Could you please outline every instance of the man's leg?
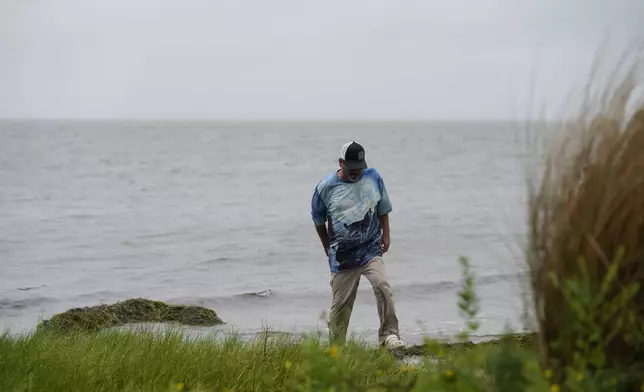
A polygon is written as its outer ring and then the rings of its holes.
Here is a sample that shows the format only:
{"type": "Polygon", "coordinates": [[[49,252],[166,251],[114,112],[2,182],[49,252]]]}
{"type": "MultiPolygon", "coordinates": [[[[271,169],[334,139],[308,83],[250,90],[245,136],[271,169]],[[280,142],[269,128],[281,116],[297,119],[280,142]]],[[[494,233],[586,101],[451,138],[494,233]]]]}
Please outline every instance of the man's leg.
{"type": "Polygon", "coordinates": [[[378,313],[380,321],[379,336],[379,343],[383,344],[388,336],[393,335],[399,336],[399,326],[394,303],[392,291],[386,277],[385,268],[383,261],[380,257],[376,257],[366,267],[364,274],[371,284],[376,298],[378,313]]]}
{"type": "Polygon", "coordinates": [[[329,320],[329,336],[332,343],[344,343],[346,340],[346,336],[349,322],[356,296],[363,267],[351,269],[332,274],[330,283],[332,288],[332,301],[329,320]]]}

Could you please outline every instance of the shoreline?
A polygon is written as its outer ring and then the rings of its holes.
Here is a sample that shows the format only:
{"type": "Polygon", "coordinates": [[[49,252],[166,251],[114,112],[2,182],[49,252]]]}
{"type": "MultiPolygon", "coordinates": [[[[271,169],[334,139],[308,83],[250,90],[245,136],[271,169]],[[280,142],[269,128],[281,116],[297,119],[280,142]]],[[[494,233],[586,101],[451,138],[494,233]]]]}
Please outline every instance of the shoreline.
{"type": "MultiPolygon", "coordinates": [[[[251,340],[255,337],[273,335],[293,338],[297,340],[303,336],[325,336],[328,332],[326,328],[296,332],[263,328],[259,331],[249,333],[235,330],[213,309],[197,305],[177,304],[169,304],[158,300],[138,297],[114,302],[115,303],[72,308],[66,311],[52,315],[49,319],[42,319],[37,325],[34,332],[49,331],[65,333],[81,332],[118,331],[151,332],[155,329],[159,332],[175,331],[185,335],[199,336],[218,335],[246,336],[245,340],[251,340]],[[221,330],[225,328],[230,330],[228,332],[221,330]]],[[[466,345],[478,344],[497,341],[510,335],[515,339],[522,342],[527,339],[532,339],[533,331],[504,331],[503,333],[479,335],[471,334],[467,337],[471,339],[466,345]]],[[[442,341],[448,346],[462,344],[443,334],[433,337],[421,333],[413,341],[417,341],[419,336],[421,342],[406,344],[411,350],[419,351],[427,339],[442,341]]],[[[366,338],[355,338],[359,335],[372,335],[374,330],[365,334],[349,333],[347,339],[367,342],[366,338]]]]}

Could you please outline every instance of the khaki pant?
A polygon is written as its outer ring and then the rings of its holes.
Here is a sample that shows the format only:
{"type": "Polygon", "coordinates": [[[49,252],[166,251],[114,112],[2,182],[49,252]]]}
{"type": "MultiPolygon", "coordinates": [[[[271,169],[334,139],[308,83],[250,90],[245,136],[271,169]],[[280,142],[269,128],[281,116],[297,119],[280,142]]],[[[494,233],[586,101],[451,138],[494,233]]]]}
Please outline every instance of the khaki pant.
{"type": "Polygon", "coordinates": [[[361,276],[365,276],[371,284],[376,298],[378,314],[380,319],[379,336],[379,344],[383,343],[386,337],[392,334],[398,336],[399,332],[392,291],[386,278],[384,264],[381,257],[377,257],[368,263],[362,266],[332,274],[330,283],[332,288],[332,302],[330,314],[329,327],[330,340],[334,343],[345,343],[349,322],[361,276]]]}

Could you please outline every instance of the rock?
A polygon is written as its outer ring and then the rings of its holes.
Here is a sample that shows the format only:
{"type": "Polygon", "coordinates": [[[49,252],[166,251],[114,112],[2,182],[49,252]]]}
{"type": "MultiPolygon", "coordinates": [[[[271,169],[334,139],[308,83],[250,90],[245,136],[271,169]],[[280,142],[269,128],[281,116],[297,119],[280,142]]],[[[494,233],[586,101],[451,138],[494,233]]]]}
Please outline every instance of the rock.
{"type": "Polygon", "coordinates": [[[107,328],[136,323],[177,323],[185,325],[202,326],[214,326],[224,323],[213,310],[198,306],[170,305],[157,301],[139,298],[122,301],[109,305],[99,305],[90,307],[74,308],[62,313],[54,315],[51,319],[43,321],[38,327],[39,332],[44,330],[61,332],[82,331],[92,332],[107,328]]]}

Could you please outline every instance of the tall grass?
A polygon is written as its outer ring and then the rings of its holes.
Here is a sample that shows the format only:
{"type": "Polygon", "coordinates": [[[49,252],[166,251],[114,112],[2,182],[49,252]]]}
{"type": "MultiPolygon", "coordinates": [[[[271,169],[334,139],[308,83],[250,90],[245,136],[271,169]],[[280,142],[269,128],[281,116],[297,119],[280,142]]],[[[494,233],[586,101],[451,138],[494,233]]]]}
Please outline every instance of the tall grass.
{"type": "Polygon", "coordinates": [[[341,348],[327,346],[318,339],[310,338],[298,343],[281,340],[257,340],[249,342],[232,337],[217,340],[208,338],[187,339],[176,331],[161,335],[157,333],[137,331],[133,332],[74,333],[67,335],[44,333],[26,337],[5,337],[0,340],[0,390],[7,391],[256,391],[297,390],[297,386],[308,386],[309,390],[327,390],[331,386],[336,386],[336,390],[360,390],[365,386],[404,386],[414,381],[416,373],[401,369],[395,358],[361,344],[353,343],[341,348]]]}
{"type": "Polygon", "coordinates": [[[457,297],[465,328],[456,336],[461,340],[454,345],[428,338],[424,344],[423,357],[414,365],[401,361],[382,348],[357,341],[351,341],[340,346],[332,345],[318,336],[306,336],[297,340],[286,337],[271,337],[267,332],[262,338],[246,341],[234,336],[187,338],[174,329],[164,332],[140,330],[118,331],[47,330],[21,336],[0,335],[0,390],[9,392],[40,391],[138,391],[209,391],[321,391],[372,392],[381,391],[536,392],[572,390],[593,392],[614,391],[624,383],[622,375],[630,375],[628,371],[612,373],[612,377],[601,380],[576,371],[563,381],[556,380],[552,371],[541,367],[532,345],[523,343],[509,334],[494,344],[466,344],[470,335],[478,329],[478,300],[467,258],[460,258],[464,276],[462,288],[457,297]]]}
{"type": "Polygon", "coordinates": [[[636,94],[642,70],[641,58],[636,57],[632,60],[621,62],[604,87],[593,93],[594,80],[590,81],[576,119],[562,124],[557,130],[558,139],[547,155],[543,171],[539,177],[532,178],[529,195],[530,242],[527,249],[535,311],[539,330],[542,365],[553,369],[555,381],[561,382],[575,372],[580,377],[597,377],[598,384],[619,375],[628,378],[629,388],[639,386],[644,379],[644,293],[640,288],[644,278],[644,103],[636,94]]]}
{"type": "MultiPolygon", "coordinates": [[[[164,334],[144,329],[124,332],[112,331],[41,331],[32,335],[16,336],[5,335],[0,337],[0,390],[9,392],[22,391],[218,391],[429,391],[546,391],[550,386],[540,369],[533,351],[510,338],[498,345],[449,345],[433,340],[426,340],[424,358],[414,364],[402,362],[382,348],[354,340],[340,346],[331,345],[317,335],[296,340],[284,337],[270,338],[268,333],[262,338],[245,341],[234,336],[187,338],[173,329],[164,334]]],[[[461,258],[465,279],[458,301],[465,321],[465,328],[459,336],[464,342],[478,326],[476,320],[478,308],[473,279],[466,259],[461,258]]]]}

